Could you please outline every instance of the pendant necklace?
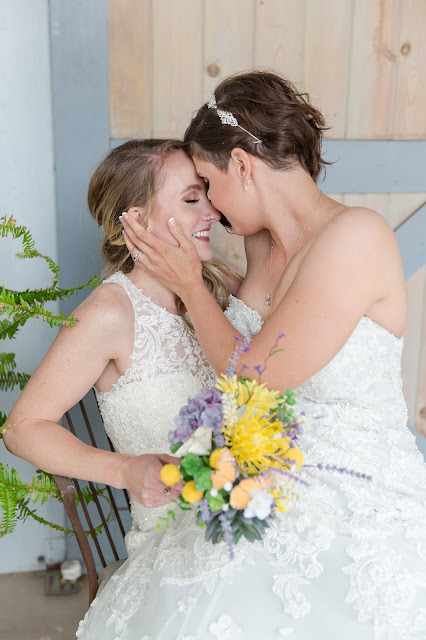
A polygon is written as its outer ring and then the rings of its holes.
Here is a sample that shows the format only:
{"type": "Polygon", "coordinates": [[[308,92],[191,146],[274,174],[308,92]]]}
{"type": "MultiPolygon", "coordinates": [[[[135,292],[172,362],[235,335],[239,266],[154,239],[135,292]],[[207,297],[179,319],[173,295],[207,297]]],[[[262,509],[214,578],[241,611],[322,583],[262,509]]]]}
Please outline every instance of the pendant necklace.
{"type": "Polygon", "coordinates": [[[301,233],[292,250],[288,259],[287,259],[274,284],[271,286],[272,267],[272,263],[274,244],[274,239],[271,243],[270,256],[269,281],[268,292],[265,302],[266,305],[271,305],[271,299],[272,293],[274,289],[281,277],[294,254],[295,251],[307,228],[319,204],[322,194],[321,190],[319,197],[315,205],[312,210],[308,219],[303,228],[301,233]]]}

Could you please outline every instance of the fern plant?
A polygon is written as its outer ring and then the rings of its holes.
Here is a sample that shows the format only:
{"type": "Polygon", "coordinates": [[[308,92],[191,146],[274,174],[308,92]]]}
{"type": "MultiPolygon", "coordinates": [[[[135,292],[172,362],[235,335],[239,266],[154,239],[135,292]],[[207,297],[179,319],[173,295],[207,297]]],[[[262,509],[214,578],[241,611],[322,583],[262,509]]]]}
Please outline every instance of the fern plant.
{"type": "MultiPolygon", "coordinates": [[[[74,316],[65,317],[61,312],[56,314],[44,307],[46,302],[65,300],[75,293],[89,286],[94,288],[99,284],[96,276],[80,286],[64,289],[59,287],[59,267],[52,259],[37,250],[30,231],[24,225],[18,225],[14,218],[3,216],[0,220],[0,237],[4,238],[9,236],[22,241],[22,250],[16,254],[19,259],[43,259],[47,264],[52,275],[50,286],[34,290],[16,291],[0,285],[0,340],[15,339],[20,329],[29,319],[40,318],[53,328],[65,325],[72,327],[75,322],[74,316]]],[[[38,470],[29,483],[23,483],[16,470],[0,463],[0,506],[2,513],[0,524],[0,537],[12,533],[19,519],[25,521],[28,516],[52,528],[68,533],[73,533],[69,528],[46,521],[29,507],[30,502],[43,504],[51,497],[61,501],[61,496],[50,474],[38,470]]],[[[7,391],[17,387],[22,391],[31,375],[18,371],[14,352],[0,352],[0,391],[7,391]]],[[[0,411],[0,439],[5,430],[9,428],[6,424],[6,413],[0,411]]],[[[87,504],[94,499],[89,491],[83,491],[83,498],[87,504]]],[[[98,495],[109,501],[103,494],[105,489],[96,488],[98,495]]],[[[106,521],[114,517],[111,505],[106,521]]],[[[94,530],[96,535],[100,533],[102,524],[94,530]]]]}

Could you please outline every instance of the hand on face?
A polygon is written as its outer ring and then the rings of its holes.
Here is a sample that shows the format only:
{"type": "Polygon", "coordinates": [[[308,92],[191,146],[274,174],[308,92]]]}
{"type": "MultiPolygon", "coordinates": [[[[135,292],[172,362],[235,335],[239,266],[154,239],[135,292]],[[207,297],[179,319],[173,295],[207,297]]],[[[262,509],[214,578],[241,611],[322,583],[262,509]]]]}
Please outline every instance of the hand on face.
{"type": "Polygon", "coordinates": [[[170,493],[163,493],[167,488],[161,480],[159,475],[164,464],[179,464],[179,459],[166,454],[162,455],[144,454],[131,458],[127,464],[125,475],[125,486],[129,491],[132,497],[136,502],[140,503],[149,508],[156,507],[167,504],[172,500],[176,500],[183,487],[183,482],[178,483],[169,489],[170,493]]]}
{"type": "Polygon", "coordinates": [[[187,237],[178,223],[172,218],[169,223],[171,233],[179,244],[177,248],[167,242],[160,240],[141,226],[130,214],[123,214],[122,221],[126,245],[131,255],[135,257],[135,268],[141,268],[156,280],[162,283],[181,297],[185,289],[202,280],[201,269],[202,265],[195,246],[187,237]]]}
{"type": "Polygon", "coordinates": [[[165,162],[162,185],[156,195],[153,210],[148,220],[147,229],[138,222],[139,214],[143,217],[143,210],[133,206],[120,218],[124,229],[124,237],[128,250],[135,259],[135,268],[141,268],[152,277],[174,291],[177,295],[195,282],[201,282],[201,261],[209,261],[213,256],[208,236],[212,223],[220,220],[220,214],[211,204],[207,198],[205,185],[202,179],[196,174],[193,162],[184,153],[177,153],[165,162]]]}

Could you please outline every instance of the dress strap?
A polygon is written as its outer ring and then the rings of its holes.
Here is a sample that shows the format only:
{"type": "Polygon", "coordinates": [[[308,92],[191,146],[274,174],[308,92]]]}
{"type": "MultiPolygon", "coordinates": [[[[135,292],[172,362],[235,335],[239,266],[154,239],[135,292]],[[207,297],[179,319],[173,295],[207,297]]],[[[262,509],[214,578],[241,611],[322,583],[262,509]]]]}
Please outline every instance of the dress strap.
{"type": "Polygon", "coordinates": [[[136,315],[138,305],[142,301],[148,301],[148,298],[144,295],[142,291],[136,287],[126,275],[121,271],[117,271],[111,276],[104,280],[102,283],[103,284],[113,283],[118,284],[125,290],[131,302],[133,307],[136,315]]]}

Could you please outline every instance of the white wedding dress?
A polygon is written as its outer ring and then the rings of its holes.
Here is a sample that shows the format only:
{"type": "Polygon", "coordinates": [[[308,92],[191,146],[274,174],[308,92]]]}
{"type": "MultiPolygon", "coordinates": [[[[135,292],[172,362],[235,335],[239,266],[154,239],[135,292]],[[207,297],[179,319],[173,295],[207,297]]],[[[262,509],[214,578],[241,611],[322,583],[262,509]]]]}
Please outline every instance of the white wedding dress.
{"type": "MultiPolygon", "coordinates": [[[[136,503],[132,504],[133,527],[127,535],[128,558],[97,597],[76,632],[80,640],[269,640],[284,638],[298,640],[426,640],[426,464],[406,426],[407,414],[402,392],[400,365],[403,341],[364,316],[338,355],[300,388],[299,407],[314,419],[299,441],[308,464],[336,465],[374,476],[371,482],[336,472],[312,470],[308,486],[288,512],[276,518],[261,542],[240,541],[231,562],[224,542],[216,545],[204,541],[204,531],[196,526],[193,512],[178,512],[174,526],[159,533],[154,528],[165,508],[147,509],[136,503]]],[[[152,303],[119,272],[108,281],[119,283],[127,291],[135,311],[135,347],[130,368],[109,393],[97,393],[106,429],[118,451],[137,454],[169,452],[168,433],[181,406],[203,387],[213,384],[214,377],[196,341],[180,319],[152,303]]],[[[226,316],[243,335],[252,336],[262,327],[260,315],[232,296],[226,316]]]]}

